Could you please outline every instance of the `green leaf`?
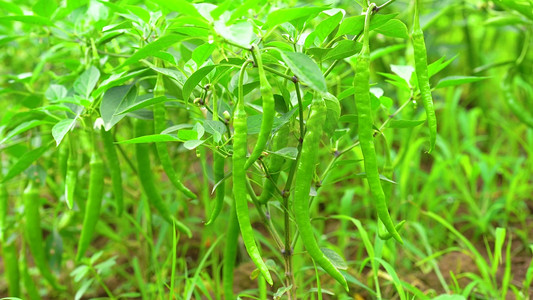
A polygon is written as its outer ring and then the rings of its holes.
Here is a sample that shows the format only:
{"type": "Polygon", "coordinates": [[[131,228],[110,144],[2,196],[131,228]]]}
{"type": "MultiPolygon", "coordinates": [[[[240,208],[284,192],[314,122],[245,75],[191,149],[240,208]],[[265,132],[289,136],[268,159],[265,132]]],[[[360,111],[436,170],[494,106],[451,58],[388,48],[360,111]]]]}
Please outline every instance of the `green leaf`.
{"type": "Polygon", "coordinates": [[[466,298],[464,296],[460,295],[453,295],[443,294],[436,297],[432,298],[432,300],[466,300],[466,298]]]}
{"type": "Polygon", "coordinates": [[[277,10],[272,12],[268,14],[267,20],[263,27],[267,28],[272,27],[280,24],[292,21],[297,19],[304,18],[308,19],[313,18],[319,13],[328,8],[324,7],[300,7],[296,8],[286,8],[277,10]]]}
{"type": "Polygon", "coordinates": [[[251,23],[247,21],[242,21],[229,26],[226,26],[223,21],[216,21],[214,28],[217,33],[225,39],[243,47],[250,48],[251,44],[254,39],[253,27],[251,23]]]}
{"type": "Polygon", "coordinates": [[[166,102],[168,99],[164,96],[159,96],[161,97],[150,98],[144,99],[131,105],[124,107],[118,112],[117,112],[113,115],[120,115],[138,110],[155,104],[162,103],[166,102]]]}
{"type": "Polygon", "coordinates": [[[171,135],[165,134],[156,134],[152,135],[149,135],[138,137],[132,139],[121,141],[115,142],[118,144],[132,144],[143,143],[164,142],[182,142],[182,140],[178,139],[178,138],[171,135]]]}
{"type": "Polygon", "coordinates": [[[183,87],[183,100],[188,101],[189,98],[192,92],[201,81],[204,78],[218,65],[208,65],[199,69],[192,74],[191,75],[184,84],[183,87]]]}
{"type": "Polygon", "coordinates": [[[124,5],[124,7],[144,22],[144,23],[149,24],[150,22],[150,13],[141,7],[140,6],[128,5],[124,5]]]}
{"type": "Polygon", "coordinates": [[[313,45],[320,46],[328,36],[339,24],[343,17],[343,13],[339,11],[334,15],[327,18],[318,24],[314,30],[308,35],[305,41],[305,47],[308,48],[313,45]]]}
{"type": "Polygon", "coordinates": [[[467,76],[450,76],[440,80],[435,88],[436,89],[446,87],[459,85],[464,84],[471,83],[483,80],[489,78],[487,77],[467,76]]]}
{"type": "Polygon", "coordinates": [[[36,14],[46,18],[50,18],[58,7],[56,1],[44,0],[39,0],[33,5],[32,9],[36,14]]]}
{"type": "Polygon", "coordinates": [[[0,0],[0,7],[1,7],[5,10],[10,12],[16,15],[23,15],[24,13],[22,9],[16,4],[11,1],[6,1],[0,0]]]}
{"type": "Polygon", "coordinates": [[[523,15],[528,18],[528,19],[533,20],[533,13],[531,1],[530,0],[528,5],[527,1],[507,0],[500,0],[496,2],[500,5],[501,5],[505,6],[523,15]]]}
{"type": "Polygon", "coordinates": [[[506,228],[497,227],[495,233],[495,238],[496,236],[494,247],[494,256],[492,262],[492,270],[494,274],[495,274],[498,268],[499,264],[501,264],[502,253],[502,249],[505,241],[506,232],[506,228]]]}
{"type": "Polygon", "coordinates": [[[177,135],[180,140],[184,141],[193,140],[197,140],[199,137],[199,135],[197,131],[195,130],[179,130],[177,135]]]}
{"type": "Polygon", "coordinates": [[[184,142],[183,145],[186,149],[192,150],[194,149],[205,142],[205,140],[191,140],[184,142]]]}
{"type": "Polygon", "coordinates": [[[152,67],[150,68],[157,72],[169,77],[176,81],[177,85],[181,88],[182,88],[187,79],[187,78],[184,74],[179,71],[173,69],[152,67]]]}
{"type": "Polygon", "coordinates": [[[257,134],[259,133],[262,119],[262,114],[258,114],[256,115],[252,115],[247,117],[247,134],[250,135],[257,134]]]}
{"type": "Polygon", "coordinates": [[[138,62],[138,61],[147,57],[152,56],[162,50],[168,49],[172,45],[184,39],[184,37],[179,35],[171,34],[172,35],[163,36],[140,49],[136,51],[133,55],[124,61],[117,69],[119,69],[127,65],[138,62]]]}
{"type": "Polygon", "coordinates": [[[406,46],[406,44],[396,44],[398,45],[393,45],[381,48],[375,50],[370,53],[370,60],[373,61],[383,56],[388,54],[405,48],[406,46]]]}
{"type": "Polygon", "coordinates": [[[430,78],[442,70],[446,67],[458,57],[458,55],[455,55],[455,56],[446,61],[444,61],[445,57],[444,56],[429,65],[428,66],[428,75],[430,78]]]}
{"type": "Polygon", "coordinates": [[[209,58],[216,47],[217,46],[213,43],[206,43],[204,44],[199,46],[192,52],[192,56],[191,57],[195,63],[199,66],[200,66],[209,58]]]}
{"type": "Polygon", "coordinates": [[[336,97],[329,93],[324,94],[324,99],[327,109],[326,120],[324,124],[324,131],[327,136],[331,136],[337,127],[340,116],[341,109],[339,100],[336,97]]]}
{"type": "Polygon", "coordinates": [[[77,291],[75,295],[74,300],[80,300],[90,287],[94,281],[94,277],[90,279],[84,280],[81,285],[77,291]]]}
{"type": "Polygon", "coordinates": [[[375,31],[384,35],[391,37],[407,39],[409,38],[407,27],[403,22],[397,19],[391,19],[383,25],[375,29],[375,31]]]}
{"type": "Polygon", "coordinates": [[[320,69],[316,63],[310,58],[306,55],[302,53],[292,52],[280,51],[282,57],[284,61],[295,75],[303,82],[313,89],[323,93],[327,93],[327,86],[323,75],[320,69]]]}
{"type": "Polygon", "coordinates": [[[216,120],[204,120],[203,126],[204,126],[206,132],[207,132],[213,136],[214,141],[218,143],[219,142],[221,141],[221,137],[226,133],[226,127],[224,123],[220,121],[216,120]]]}
{"type": "Polygon", "coordinates": [[[358,53],[362,48],[362,43],[356,42],[352,40],[341,40],[324,56],[323,60],[337,60],[347,58],[352,56],[358,53]]]}
{"type": "Polygon", "coordinates": [[[65,135],[74,127],[76,120],[77,119],[66,119],[59,121],[52,129],[52,134],[56,142],[56,146],[58,146],[61,142],[65,135]]]}
{"type": "Polygon", "coordinates": [[[130,79],[138,77],[148,70],[146,67],[145,69],[137,70],[129,73],[125,71],[126,72],[117,73],[113,74],[108,78],[101,82],[99,86],[93,93],[94,98],[98,97],[101,93],[105,92],[111,88],[117,86],[121,85],[130,79]]]}
{"type": "Polygon", "coordinates": [[[415,127],[424,123],[426,121],[424,120],[391,120],[388,125],[389,128],[410,128],[415,127]]]}
{"type": "Polygon", "coordinates": [[[96,67],[92,66],[85,71],[78,77],[74,83],[73,87],[76,93],[82,96],[86,99],[89,99],[91,93],[95,87],[100,77],[100,72],[96,67]]]}
{"type": "Polygon", "coordinates": [[[337,269],[346,270],[348,269],[348,266],[346,262],[339,254],[332,250],[328,248],[320,248],[322,252],[326,257],[337,269]]]}
{"type": "Polygon", "coordinates": [[[3,183],[11,179],[19,174],[28,168],[34,162],[39,158],[49,149],[48,145],[31,150],[25,153],[17,160],[9,170],[1,182],[3,183]]]}
{"type": "Polygon", "coordinates": [[[294,147],[286,147],[270,153],[276,155],[292,160],[296,160],[297,155],[298,153],[298,149],[294,147]]]}
{"type": "Polygon", "coordinates": [[[194,5],[189,2],[185,0],[151,0],[154,2],[158,4],[162,7],[168,9],[166,10],[175,11],[181,13],[181,14],[196,17],[202,17],[194,5]]]}
{"type": "Polygon", "coordinates": [[[415,70],[412,66],[404,65],[391,65],[391,71],[396,74],[401,78],[408,84],[409,84],[411,78],[413,73],[415,70]]]}
{"type": "MultiPolygon", "coordinates": [[[[349,17],[344,19],[342,23],[340,24],[339,29],[336,34],[335,38],[339,37],[343,35],[358,35],[363,31],[364,27],[365,15],[359,15],[357,16],[349,17]]],[[[369,30],[373,30],[379,27],[395,17],[398,14],[388,14],[384,15],[378,14],[372,17],[369,27],[369,30]]]]}
{"type": "Polygon", "coordinates": [[[51,26],[55,26],[54,25],[49,19],[39,16],[23,15],[19,15],[17,16],[10,16],[0,17],[0,22],[5,21],[16,21],[33,25],[51,26]]]}
{"type": "Polygon", "coordinates": [[[52,102],[58,101],[63,99],[63,98],[67,97],[68,92],[66,88],[64,86],[55,84],[51,84],[45,93],[45,97],[52,102]]]}
{"type": "Polygon", "coordinates": [[[33,128],[47,123],[47,122],[39,120],[33,120],[25,122],[24,122],[19,125],[12,130],[0,141],[0,145],[4,143],[12,138],[17,135],[25,132],[33,128]]]}
{"type": "Polygon", "coordinates": [[[100,107],[100,112],[104,125],[105,130],[108,131],[126,115],[123,114],[117,115],[116,112],[120,111],[122,107],[127,107],[134,103],[136,97],[137,91],[134,85],[125,85],[123,86],[113,87],[106,92],[103,96],[102,101],[100,107]]]}
{"type": "Polygon", "coordinates": [[[184,123],[186,124],[180,124],[172,126],[162,131],[161,134],[167,134],[186,128],[191,128],[195,127],[191,124],[184,123]]]}

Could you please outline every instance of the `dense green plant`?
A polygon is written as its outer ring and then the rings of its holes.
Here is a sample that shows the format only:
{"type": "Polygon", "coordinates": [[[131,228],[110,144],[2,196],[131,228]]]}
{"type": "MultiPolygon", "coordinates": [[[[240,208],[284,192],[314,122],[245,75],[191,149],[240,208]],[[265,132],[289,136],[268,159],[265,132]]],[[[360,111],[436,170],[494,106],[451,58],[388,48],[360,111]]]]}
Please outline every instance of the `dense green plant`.
{"type": "Polygon", "coordinates": [[[331,1],[327,4],[290,1],[223,1],[211,3],[181,0],[121,1],[39,1],[35,3],[1,2],[0,30],[2,50],[0,142],[0,233],[6,288],[0,285],[1,296],[64,299],[88,297],[167,299],[320,299],[327,298],[444,299],[528,297],[533,277],[531,261],[531,218],[526,195],[533,193],[533,154],[531,57],[532,0],[466,1],[331,1]],[[472,258],[473,271],[442,270],[441,256],[461,252],[472,258]],[[512,280],[513,254],[527,253],[527,267],[520,281],[512,280]],[[435,273],[438,284],[426,288],[407,276],[417,270],[419,278],[435,273]],[[463,37],[462,48],[439,49],[440,39],[454,39],[457,32],[463,37]],[[516,51],[494,47],[508,42],[516,51]],[[456,14],[464,24],[451,28],[456,14]],[[485,101],[498,93],[503,101],[485,101]],[[236,288],[242,282],[248,282],[247,288],[236,288]]]}

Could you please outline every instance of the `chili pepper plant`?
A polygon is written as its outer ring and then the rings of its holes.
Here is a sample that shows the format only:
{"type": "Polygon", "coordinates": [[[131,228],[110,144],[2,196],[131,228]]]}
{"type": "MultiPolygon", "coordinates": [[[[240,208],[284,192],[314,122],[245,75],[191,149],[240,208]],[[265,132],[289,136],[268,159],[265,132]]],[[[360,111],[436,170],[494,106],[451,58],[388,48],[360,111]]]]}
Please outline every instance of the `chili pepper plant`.
{"type": "MultiPolygon", "coordinates": [[[[81,299],[99,297],[131,299],[430,299],[442,293],[470,295],[444,281],[427,241],[430,227],[419,225],[422,217],[448,230],[472,252],[481,275],[468,291],[491,297],[501,296],[511,283],[503,277],[504,288],[499,289],[497,270],[504,251],[508,260],[511,250],[504,227],[498,227],[490,264],[448,220],[433,211],[441,207],[431,200],[429,205],[405,193],[413,172],[423,172],[424,165],[408,165],[423,156],[428,165],[450,152],[446,138],[440,134],[444,97],[453,97],[463,84],[480,84],[486,77],[458,72],[436,83],[431,79],[456,61],[456,49],[450,48],[439,60],[427,54],[435,38],[423,33],[440,20],[430,14],[428,1],[331,1],[327,4],[290,1],[188,1],[184,0],[56,1],[41,0],[34,3],[2,1],[0,44],[10,52],[2,55],[11,72],[0,93],[10,100],[0,117],[0,239],[2,248],[3,274],[0,295],[28,299],[81,299]],[[442,289],[425,289],[410,282],[400,270],[405,255],[426,255],[421,261],[441,279],[442,289]],[[25,58],[36,63],[30,71],[21,58],[8,56],[27,47],[25,58]]],[[[502,83],[511,110],[522,123],[532,126],[531,115],[513,96],[513,84],[520,84],[521,65],[530,59],[522,53],[502,83]]],[[[425,179],[434,189],[444,169],[425,179]]],[[[522,11],[520,5],[501,0],[505,9],[522,11]]],[[[449,133],[448,120],[443,120],[445,133],[449,133]]],[[[533,271],[523,281],[531,284],[533,271]]],[[[525,291],[513,286],[516,295],[525,291]]]]}

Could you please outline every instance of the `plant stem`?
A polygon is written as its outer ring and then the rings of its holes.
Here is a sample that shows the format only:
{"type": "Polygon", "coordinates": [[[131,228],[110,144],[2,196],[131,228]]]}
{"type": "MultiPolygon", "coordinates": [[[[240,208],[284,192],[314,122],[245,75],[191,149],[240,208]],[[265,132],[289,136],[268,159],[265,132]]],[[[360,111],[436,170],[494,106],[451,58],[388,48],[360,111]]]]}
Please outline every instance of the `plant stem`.
{"type": "Polygon", "coordinates": [[[396,0],[390,0],[381,5],[374,8],[373,12],[374,14],[379,12],[380,10],[385,8],[394,2],[396,0]]]}

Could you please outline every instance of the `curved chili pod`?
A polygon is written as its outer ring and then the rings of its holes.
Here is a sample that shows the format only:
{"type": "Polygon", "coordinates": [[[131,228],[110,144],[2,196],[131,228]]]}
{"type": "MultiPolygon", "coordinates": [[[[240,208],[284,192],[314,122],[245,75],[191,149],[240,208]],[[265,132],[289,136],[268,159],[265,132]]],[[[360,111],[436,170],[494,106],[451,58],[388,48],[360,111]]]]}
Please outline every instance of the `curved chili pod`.
{"type": "Polygon", "coordinates": [[[104,169],[102,160],[95,152],[91,155],[90,166],[89,190],[87,203],[85,208],[85,212],[81,234],[78,245],[76,260],[79,261],[84,255],[90,244],[96,229],[96,225],[100,217],[100,213],[103,194],[104,178],[104,169]]]}
{"type": "Polygon", "coordinates": [[[78,169],[77,160],[74,154],[74,151],[70,145],[70,152],[67,161],[67,168],[65,180],[65,198],[68,208],[72,209],[74,202],[76,183],[77,183],[78,169]]]}
{"type": "MultiPolygon", "coordinates": [[[[156,149],[162,166],[169,179],[174,186],[185,195],[190,198],[195,199],[198,197],[182,183],[172,165],[172,161],[171,161],[167,146],[165,142],[156,142],[156,149]]],[[[159,103],[154,105],[154,122],[155,132],[158,133],[162,132],[166,127],[166,113],[164,103],[159,103]]],[[[160,72],[157,75],[156,85],[153,93],[155,97],[165,96],[163,76],[160,72]]]]}
{"type": "Polygon", "coordinates": [[[345,278],[324,254],[319,247],[313,233],[313,229],[310,222],[309,207],[309,196],[312,180],[318,157],[318,150],[323,130],[322,129],[326,116],[326,105],[323,99],[316,99],[312,101],[310,116],[307,121],[306,132],[302,144],[302,148],[295,175],[293,208],[294,216],[304,247],[312,258],[317,263],[331,276],[341,284],[348,291],[348,286],[345,278]]]}
{"type": "Polygon", "coordinates": [[[373,130],[373,122],[370,95],[369,72],[370,63],[369,48],[369,34],[370,8],[369,8],[365,22],[365,26],[363,43],[363,47],[356,61],[354,82],[355,98],[358,120],[358,131],[360,144],[364,159],[364,165],[367,181],[376,206],[378,216],[384,224],[387,230],[398,242],[403,243],[401,238],[396,230],[392,220],[388,211],[386,198],[380,180],[374,143],[373,130]]]}
{"type": "Polygon", "coordinates": [[[266,76],[262,61],[261,55],[256,44],[252,48],[259,73],[260,89],[262,100],[262,107],[263,111],[260,131],[256,143],[245,165],[245,169],[248,169],[261,155],[264,150],[271,133],[273,125],[275,113],[275,102],[272,88],[266,76]]]}
{"type": "Polygon", "coordinates": [[[418,10],[418,0],[415,0],[415,12],[413,32],[412,37],[414,52],[415,66],[415,70],[418,81],[421,97],[426,114],[429,128],[430,142],[430,147],[427,153],[431,153],[435,146],[437,131],[437,121],[429,81],[427,61],[427,55],[423,32],[420,26],[418,10]]]}
{"type": "Polygon", "coordinates": [[[235,299],[233,292],[233,283],[234,275],[233,273],[237,256],[238,247],[239,225],[236,212],[235,205],[232,205],[228,228],[226,234],[226,243],[224,251],[223,262],[223,278],[222,276],[223,283],[223,287],[224,295],[225,299],[235,299]]]}
{"type": "MultiPolygon", "coordinates": [[[[285,161],[284,157],[277,155],[271,155],[268,167],[269,174],[266,175],[271,177],[270,178],[266,178],[264,183],[262,192],[258,199],[260,203],[265,204],[273,197],[279,175],[285,161]]],[[[279,150],[287,146],[288,142],[288,138],[290,129],[288,125],[283,125],[276,134],[273,140],[272,145],[272,151],[274,152],[279,150]]]]}
{"type": "Polygon", "coordinates": [[[114,199],[115,197],[116,212],[118,216],[121,216],[123,211],[124,206],[123,193],[122,178],[121,169],[117,154],[114,143],[114,140],[111,132],[107,131],[102,127],[101,132],[104,149],[107,160],[109,164],[109,169],[111,177],[114,199]]]}
{"type": "MultiPolygon", "coordinates": [[[[175,222],[177,228],[191,238],[192,234],[189,228],[171,215],[170,211],[159,193],[153,179],[152,174],[153,171],[151,165],[149,154],[149,145],[145,143],[137,143],[135,146],[135,152],[137,163],[137,168],[138,174],[142,188],[147,197],[150,204],[152,204],[161,215],[165,221],[171,224],[175,222]]],[[[134,127],[135,137],[146,135],[147,124],[140,120],[136,120],[134,127]]]]}
{"type": "Polygon", "coordinates": [[[255,241],[253,229],[251,225],[249,213],[247,196],[246,169],[245,170],[247,147],[247,130],[246,113],[244,108],[243,89],[242,85],[244,72],[249,60],[242,66],[239,78],[239,95],[233,121],[234,129],[233,154],[233,191],[237,216],[241,232],[246,249],[252,260],[261,272],[271,286],[273,283],[270,273],[260,254],[259,249],[255,241]]]}

